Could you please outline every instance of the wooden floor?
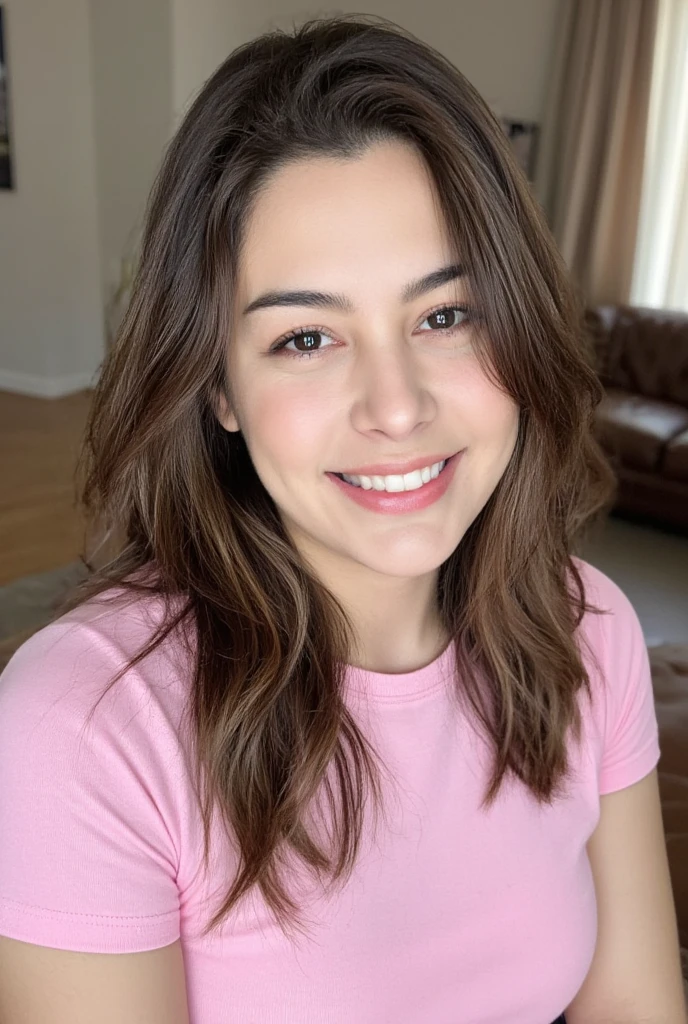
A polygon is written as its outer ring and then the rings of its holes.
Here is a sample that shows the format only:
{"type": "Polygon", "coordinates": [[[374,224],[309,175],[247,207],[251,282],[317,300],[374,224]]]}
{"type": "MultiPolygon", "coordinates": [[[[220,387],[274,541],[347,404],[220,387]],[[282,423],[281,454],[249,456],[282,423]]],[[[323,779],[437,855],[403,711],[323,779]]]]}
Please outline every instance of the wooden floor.
{"type": "Polygon", "coordinates": [[[86,390],[59,399],[42,399],[0,391],[0,586],[24,576],[64,566],[77,559],[83,547],[83,524],[76,508],[74,473],[92,393],[86,390]]]}

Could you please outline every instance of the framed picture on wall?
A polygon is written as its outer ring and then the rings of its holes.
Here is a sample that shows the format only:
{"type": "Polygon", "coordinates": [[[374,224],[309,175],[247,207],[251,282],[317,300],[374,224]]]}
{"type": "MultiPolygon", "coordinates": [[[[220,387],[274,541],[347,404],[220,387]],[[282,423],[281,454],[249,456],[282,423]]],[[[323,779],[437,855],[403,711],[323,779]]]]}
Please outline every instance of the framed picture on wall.
{"type": "Polygon", "coordinates": [[[13,189],[13,182],[12,163],[10,145],[8,83],[7,66],[4,32],[4,8],[0,4],[0,189],[13,189]]]}
{"type": "Polygon", "coordinates": [[[531,182],[534,178],[539,128],[536,122],[522,121],[511,118],[501,117],[500,119],[503,129],[510,140],[517,159],[531,182]]]}

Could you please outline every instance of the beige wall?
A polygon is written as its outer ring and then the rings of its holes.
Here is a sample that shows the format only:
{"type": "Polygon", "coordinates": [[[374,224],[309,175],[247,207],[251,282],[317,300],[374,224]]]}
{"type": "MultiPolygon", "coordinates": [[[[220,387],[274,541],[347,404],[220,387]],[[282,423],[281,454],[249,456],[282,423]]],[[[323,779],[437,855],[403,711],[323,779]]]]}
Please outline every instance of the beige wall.
{"type": "MultiPolygon", "coordinates": [[[[396,21],[444,53],[472,82],[487,100],[507,115],[523,119],[539,119],[542,112],[559,0],[387,0],[369,0],[363,10],[396,21]]],[[[337,12],[358,13],[362,8],[356,0],[308,7],[279,0],[254,0],[250,3],[229,4],[220,0],[173,0],[175,29],[174,33],[175,111],[178,115],[192,95],[233,47],[270,28],[289,29],[293,22],[337,12]]]]}
{"type": "Polygon", "coordinates": [[[90,0],[97,168],[101,282],[105,299],[109,300],[120,279],[122,257],[132,246],[161,157],[172,127],[171,21],[169,0],[90,0]]]}
{"type": "Polygon", "coordinates": [[[172,20],[172,91],[173,109],[176,123],[204,82],[235,46],[246,39],[242,26],[243,16],[240,9],[246,5],[246,0],[236,0],[232,3],[227,0],[170,0],[172,20]]]}
{"type": "Polygon", "coordinates": [[[6,54],[9,66],[10,108],[16,191],[0,191],[0,387],[37,394],[56,394],[86,386],[100,363],[103,351],[97,220],[90,42],[86,0],[5,0],[6,54]]]}

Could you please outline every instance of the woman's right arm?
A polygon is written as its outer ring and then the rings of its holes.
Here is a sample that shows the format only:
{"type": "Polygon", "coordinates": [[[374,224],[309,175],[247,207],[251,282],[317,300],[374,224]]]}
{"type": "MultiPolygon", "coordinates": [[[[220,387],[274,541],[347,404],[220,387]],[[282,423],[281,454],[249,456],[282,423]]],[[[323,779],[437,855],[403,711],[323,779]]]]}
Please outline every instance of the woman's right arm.
{"type": "Polygon", "coordinates": [[[180,940],[161,948],[142,952],[121,954],[81,953],[32,944],[0,936],[0,1024],[105,1024],[189,1024],[184,966],[180,940]]]}
{"type": "Polygon", "coordinates": [[[83,608],[78,617],[65,617],[37,632],[17,650],[0,676],[0,1004],[1,1024],[188,1024],[186,978],[180,939],[180,897],[177,881],[183,842],[178,830],[180,816],[176,780],[184,767],[180,744],[159,696],[154,669],[149,679],[145,666],[125,674],[106,692],[106,686],[129,656],[112,637],[129,636],[133,625],[120,615],[114,623],[97,615],[98,630],[83,608]]]}

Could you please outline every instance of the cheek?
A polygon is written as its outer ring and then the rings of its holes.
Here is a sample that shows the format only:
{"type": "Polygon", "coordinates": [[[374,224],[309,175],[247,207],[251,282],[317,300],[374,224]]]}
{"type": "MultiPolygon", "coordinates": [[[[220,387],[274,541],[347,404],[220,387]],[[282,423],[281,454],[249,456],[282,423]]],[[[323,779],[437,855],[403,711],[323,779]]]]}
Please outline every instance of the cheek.
{"type": "Polygon", "coordinates": [[[249,418],[251,438],[258,457],[260,452],[268,459],[282,465],[296,466],[302,464],[313,464],[313,460],[326,444],[327,438],[332,436],[336,412],[331,401],[326,401],[323,389],[305,388],[298,386],[298,381],[287,381],[281,385],[254,391],[249,418]]]}
{"type": "Polygon", "coordinates": [[[467,457],[464,471],[468,492],[472,494],[473,514],[477,514],[494,491],[510,463],[517,442],[520,416],[518,404],[482,376],[474,382],[470,396],[466,395],[463,407],[463,423],[466,430],[467,457]]]}
{"type": "Polygon", "coordinates": [[[500,476],[508,464],[516,445],[519,423],[519,409],[512,399],[498,392],[493,394],[485,401],[484,414],[483,438],[485,446],[492,452],[496,469],[500,476]]]}
{"type": "Polygon", "coordinates": [[[519,407],[513,399],[498,388],[484,373],[476,361],[463,367],[461,375],[449,384],[450,401],[456,410],[460,421],[468,433],[467,444],[475,443],[483,448],[488,447],[498,453],[513,450],[518,433],[519,407]]]}
{"type": "Polygon", "coordinates": [[[510,455],[516,443],[519,421],[519,409],[516,403],[509,397],[493,389],[485,402],[485,429],[488,434],[488,438],[498,447],[510,455]]]}

